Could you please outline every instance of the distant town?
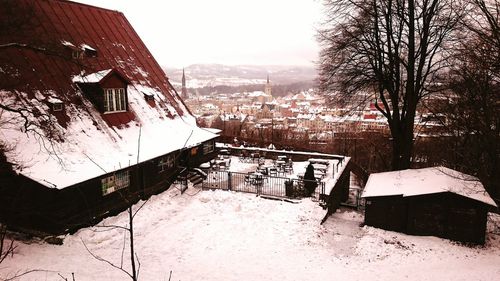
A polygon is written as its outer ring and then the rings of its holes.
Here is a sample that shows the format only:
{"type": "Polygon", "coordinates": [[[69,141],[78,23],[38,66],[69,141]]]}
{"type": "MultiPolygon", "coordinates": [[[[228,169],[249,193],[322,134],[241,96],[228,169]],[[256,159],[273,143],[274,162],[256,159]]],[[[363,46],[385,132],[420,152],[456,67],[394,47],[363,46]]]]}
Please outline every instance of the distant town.
{"type": "MultiPolygon", "coordinates": [[[[213,91],[208,94],[206,84],[195,78],[196,83],[191,83],[184,73],[181,83],[176,85],[177,90],[190,110],[196,118],[199,126],[220,129],[222,141],[241,145],[254,145],[258,146],[310,150],[350,155],[356,158],[366,157],[371,158],[365,150],[366,142],[356,143],[356,140],[390,139],[390,130],[385,117],[376,107],[373,95],[366,93],[359,94],[356,105],[345,106],[333,104],[310,83],[306,89],[300,87],[288,90],[280,84],[273,83],[273,77],[271,73],[262,79],[247,80],[232,78],[243,83],[254,83],[250,85],[237,87],[233,84],[220,90],[212,85],[209,89],[213,91]],[[200,88],[189,88],[185,85],[196,85],[197,82],[200,88]],[[280,86],[280,91],[277,95],[273,89],[280,86]],[[262,81],[266,83],[257,84],[262,81]]],[[[443,97],[426,100],[425,105],[419,110],[415,119],[415,136],[425,138],[442,136],[447,121],[430,112],[430,108],[436,107],[443,101],[443,97]]],[[[375,169],[382,164],[369,165],[370,169],[375,169]]],[[[420,160],[429,158],[423,155],[420,160]]]]}

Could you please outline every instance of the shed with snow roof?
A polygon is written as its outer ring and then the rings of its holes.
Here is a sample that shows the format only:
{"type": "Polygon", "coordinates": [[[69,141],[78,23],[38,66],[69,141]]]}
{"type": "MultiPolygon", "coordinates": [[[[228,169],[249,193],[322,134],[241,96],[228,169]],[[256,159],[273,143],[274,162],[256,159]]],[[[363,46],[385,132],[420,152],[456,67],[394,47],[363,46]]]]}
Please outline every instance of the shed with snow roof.
{"type": "Polygon", "coordinates": [[[362,196],[366,200],[365,219],[365,224],[383,229],[401,232],[413,235],[428,235],[441,237],[457,241],[483,244],[485,240],[485,235],[488,211],[498,207],[488,194],[479,180],[473,177],[445,167],[430,167],[432,168],[415,169],[371,174],[368,180],[362,196]]]}
{"type": "Polygon", "coordinates": [[[0,10],[0,114],[2,119],[0,125],[0,222],[14,227],[53,233],[68,232],[96,222],[106,216],[120,211],[141,199],[166,190],[180,173],[209,160],[216,156],[215,141],[217,134],[198,127],[194,117],[170,83],[168,78],[123,14],[119,12],[64,0],[19,0],[15,1],[3,1],[0,10]]]}

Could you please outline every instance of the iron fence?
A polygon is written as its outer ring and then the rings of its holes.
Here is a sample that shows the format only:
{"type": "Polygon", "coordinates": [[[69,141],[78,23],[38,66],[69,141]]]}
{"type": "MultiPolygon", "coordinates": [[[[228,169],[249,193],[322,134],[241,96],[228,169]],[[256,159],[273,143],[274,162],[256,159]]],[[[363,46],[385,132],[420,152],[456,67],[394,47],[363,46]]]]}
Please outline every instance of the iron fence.
{"type": "Polygon", "coordinates": [[[259,173],[244,173],[216,170],[208,171],[207,177],[202,184],[202,189],[215,189],[228,190],[240,192],[254,193],[258,195],[264,195],[277,197],[296,198],[300,198],[306,196],[310,196],[315,199],[322,200],[321,194],[324,194],[325,187],[324,182],[318,182],[300,179],[293,179],[284,177],[264,175],[259,173]],[[308,182],[317,185],[312,194],[307,194],[306,187],[308,182]]]}

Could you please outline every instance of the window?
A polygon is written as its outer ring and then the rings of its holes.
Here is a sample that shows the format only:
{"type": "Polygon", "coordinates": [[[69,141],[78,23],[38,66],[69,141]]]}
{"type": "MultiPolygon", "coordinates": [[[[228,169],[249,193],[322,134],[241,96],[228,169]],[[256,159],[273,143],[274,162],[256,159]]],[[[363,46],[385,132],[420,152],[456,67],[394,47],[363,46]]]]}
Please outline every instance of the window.
{"type": "Polygon", "coordinates": [[[72,58],[75,59],[79,59],[83,58],[83,51],[79,50],[73,50],[72,53],[72,58]]]}
{"type": "Polygon", "coordinates": [[[160,172],[160,173],[168,169],[173,168],[175,163],[175,159],[173,155],[168,155],[160,158],[158,162],[158,172],[160,172]]]}
{"type": "Polygon", "coordinates": [[[64,110],[63,109],[63,104],[61,103],[53,103],[52,106],[52,110],[55,112],[64,110]]]}
{"type": "Polygon", "coordinates": [[[107,195],[113,192],[124,188],[129,186],[130,184],[129,171],[120,171],[122,172],[117,172],[112,175],[109,176],[102,179],[101,180],[102,193],[103,195],[107,195]]]}
{"type": "Polygon", "coordinates": [[[126,111],[126,100],[125,89],[123,88],[106,88],[108,89],[104,89],[104,111],[107,112],[119,112],[126,111]]]}
{"type": "Polygon", "coordinates": [[[154,95],[150,93],[148,93],[142,92],[146,101],[154,101],[154,95]]]}
{"type": "Polygon", "coordinates": [[[207,142],[203,144],[203,154],[205,155],[214,151],[215,148],[214,141],[209,141],[211,142],[207,142]]]}
{"type": "Polygon", "coordinates": [[[88,57],[97,57],[97,51],[94,49],[85,48],[83,52],[84,52],[84,54],[88,57]]]}

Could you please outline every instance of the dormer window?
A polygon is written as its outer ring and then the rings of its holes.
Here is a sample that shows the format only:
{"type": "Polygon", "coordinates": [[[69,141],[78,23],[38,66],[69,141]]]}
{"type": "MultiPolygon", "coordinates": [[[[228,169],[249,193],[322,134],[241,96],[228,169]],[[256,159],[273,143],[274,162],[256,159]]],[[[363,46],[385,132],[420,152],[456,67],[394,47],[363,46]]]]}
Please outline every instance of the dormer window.
{"type": "Polygon", "coordinates": [[[83,57],[83,51],[81,50],[73,50],[72,53],[72,58],[75,59],[82,59],[83,57]]]}
{"type": "Polygon", "coordinates": [[[97,57],[97,50],[90,46],[86,44],[82,44],[81,47],[81,48],[86,56],[89,57],[97,57]]]}
{"type": "Polygon", "coordinates": [[[154,95],[150,93],[142,92],[146,101],[154,101],[154,95]]]}
{"type": "Polygon", "coordinates": [[[104,109],[105,113],[118,112],[123,112],[127,110],[126,96],[124,88],[105,88],[104,91],[104,109]]]}
{"type": "Polygon", "coordinates": [[[71,51],[71,57],[74,59],[82,59],[85,57],[97,57],[97,50],[89,45],[84,43],[83,43],[78,47],[74,44],[68,41],[62,39],[61,43],[67,48],[71,51]]]}
{"type": "Polygon", "coordinates": [[[48,100],[48,102],[50,105],[51,110],[54,112],[59,112],[63,110],[63,102],[59,99],[51,97],[48,100]]]}
{"type": "Polygon", "coordinates": [[[109,113],[126,112],[128,111],[128,105],[127,88],[130,83],[128,79],[115,69],[107,69],[86,75],[76,75],[72,80],[76,83],[82,91],[94,104],[98,108],[100,112],[105,114],[109,113]]]}
{"type": "Polygon", "coordinates": [[[52,105],[52,110],[55,112],[62,111],[63,109],[63,104],[61,103],[56,103],[52,105]]]}

